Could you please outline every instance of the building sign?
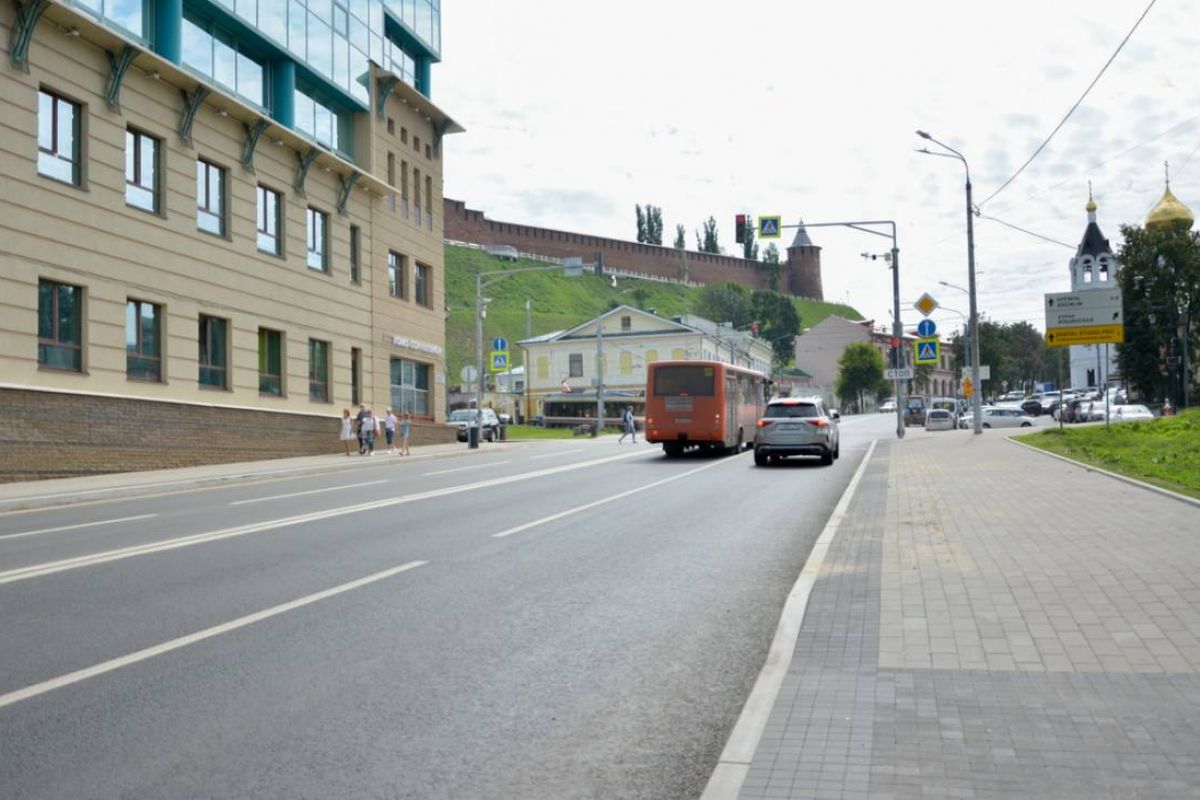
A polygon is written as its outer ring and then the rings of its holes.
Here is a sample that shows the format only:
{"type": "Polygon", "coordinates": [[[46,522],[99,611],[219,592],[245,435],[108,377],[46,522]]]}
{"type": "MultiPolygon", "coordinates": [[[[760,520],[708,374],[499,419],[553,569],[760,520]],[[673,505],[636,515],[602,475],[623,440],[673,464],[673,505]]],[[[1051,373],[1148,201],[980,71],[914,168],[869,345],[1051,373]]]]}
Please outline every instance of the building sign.
{"type": "Polygon", "coordinates": [[[395,336],[390,340],[393,347],[403,348],[436,356],[437,357],[442,357],[444,352],[443,348],[438,345],[403,336],[395,336]]]}

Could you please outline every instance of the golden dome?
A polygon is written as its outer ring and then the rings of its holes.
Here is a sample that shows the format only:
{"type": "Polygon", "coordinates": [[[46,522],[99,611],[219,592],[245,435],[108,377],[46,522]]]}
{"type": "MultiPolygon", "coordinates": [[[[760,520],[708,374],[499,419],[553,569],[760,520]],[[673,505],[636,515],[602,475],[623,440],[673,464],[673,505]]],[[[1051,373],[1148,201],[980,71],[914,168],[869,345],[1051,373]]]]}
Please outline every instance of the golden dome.
{"type": "Polygon", "coordinates": [[[1086,206],[1086,211],[1091,212],[1095,212],[1098,207],[1093,198],[1089,194],[1089,200],[1086,206]]]}
{"type": "Polygon", "coordinates": [[[1161,199],[1146,217],[1145,224],[1146,228],[1164,227],[1178,223],[1185,223],[1186,227],[1190,228],[1194,222],[1194,215],[1192,211],[1175,197],[1171,191],[1168,185],[1161,199]]]}

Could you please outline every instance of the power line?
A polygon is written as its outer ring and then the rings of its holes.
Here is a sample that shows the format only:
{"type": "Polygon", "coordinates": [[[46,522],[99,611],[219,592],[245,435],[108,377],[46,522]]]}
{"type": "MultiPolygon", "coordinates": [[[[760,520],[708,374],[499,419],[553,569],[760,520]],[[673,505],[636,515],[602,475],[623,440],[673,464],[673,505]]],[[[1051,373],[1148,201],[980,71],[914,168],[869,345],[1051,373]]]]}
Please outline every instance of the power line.
{"type": "Polygon", "coordinates": [[[982,207],[1001,192],[1017,178],[1025,169],[1044,149],[1082,103],[1092,89],[1104,74],[1152,8],[1158,0],[1150,0],[1149,4],[1096,76],[1088,86],[1083,93],[1045,140],[1038,147],[1025,163],[994,192],[977,205],[982,207]]]}
{"type": "Polygon", "coordinates": [[[1034,237],[1044,241],[1062,246],[1072,250],[1076,250],[1076,246],[1065,243],[1020,227],[1016,225],[994,217],[980,214],[981,219],[989,220],[1034,237]]]}

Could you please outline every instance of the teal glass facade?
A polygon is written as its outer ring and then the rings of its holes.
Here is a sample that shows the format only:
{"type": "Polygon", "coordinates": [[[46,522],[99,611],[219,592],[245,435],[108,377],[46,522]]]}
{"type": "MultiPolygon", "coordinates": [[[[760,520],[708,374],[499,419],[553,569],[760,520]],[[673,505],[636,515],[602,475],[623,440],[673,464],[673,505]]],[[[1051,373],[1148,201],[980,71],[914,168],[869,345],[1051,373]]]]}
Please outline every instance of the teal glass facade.
{"type": "Polygon", "coordinates": [[[369,106],[368,61],[373,61],[430,97],[430,66],[440,60],[441,0],[68,0],[69,4],[126,35],[133,36],[154,51],[264,111],[280,123],[299,130],[321,144],[348,155],[352,139],[348,116],[369,106]]]}

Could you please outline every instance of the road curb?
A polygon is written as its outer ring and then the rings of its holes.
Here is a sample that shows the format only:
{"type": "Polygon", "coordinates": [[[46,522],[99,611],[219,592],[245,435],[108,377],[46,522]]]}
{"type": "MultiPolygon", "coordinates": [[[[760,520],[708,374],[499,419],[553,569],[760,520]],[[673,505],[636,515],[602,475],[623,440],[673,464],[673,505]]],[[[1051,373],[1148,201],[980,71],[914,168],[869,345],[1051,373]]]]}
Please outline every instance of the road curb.
{"type": "Polygon", "coordinates": [[[700,800],[736,800],[744,782],[783,681],[790,667],[797,639],[803,623],[809,598],[816,583],[826,556],[879,440],[872,440],[866,453],[812,549],[786,601],[763,667],[737,720],[700,800]]]}
{"type": "Polygon", "coordinates": [[[1073,459],[1069,457],[1018,441],[1010,436],[1005,438],[1008,442],[1043,455],[1058,459],[1081,468],[1089,472],[1095,472],[1115,479],[1165,496],[1185,503],[1200,507],[1200,500],[1159,486],[1073,459]]]}

